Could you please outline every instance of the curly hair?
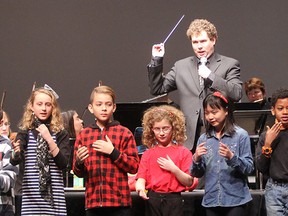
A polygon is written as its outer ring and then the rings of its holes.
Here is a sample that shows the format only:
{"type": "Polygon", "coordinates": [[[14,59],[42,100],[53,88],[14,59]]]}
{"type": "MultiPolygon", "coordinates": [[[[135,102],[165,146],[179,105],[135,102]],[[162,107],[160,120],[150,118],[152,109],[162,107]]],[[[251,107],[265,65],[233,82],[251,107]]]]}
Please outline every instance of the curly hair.
{"type": "Polygon", "coordinates": [[[210,39],[211,39],[215,38],[217,41],[218,37],[218,36],[216,28],[212,23],[205,19],[196,19],[192,21],[188,28],[186,33],[187,37],[191,40],[191,37],[196,34],[196,35],[200,33],[201,31],[205,31],[210,39]]]}
{"type": "Polygon", "coordinates": [[[175,144],[182,145],[186,139],[185,120],[185,118],[183,112],[176,108],[172,106],[166,105],[162,105],[160,106],[154,106],[146,110],[144,113],[142,121],[143,130],[142,143],[148,147],[149,148],[155,145],[156,144],[156,140],[154,134],[152,130],[155,123],[161,121],[165,118],[172,126],[172,140],[175,141],[175,144]]]}
{"type": "Polygon", "coordinates": [[[23,130],[29,130],[35,128],[34,123],[35,119],[33,113],[33,112],[30,107],[32,107],[35,100],[36,95],[42,93],[43,93],[47,95],[51,98],[52,108],[52,112],[50,117],[51,119],[50,126],[50,130],[55,133],[59,132],[64,129],[63,122],[60,109],[56,99],[54,95],[51,91],[42,87],[36,89],[32,91],[31,95],[28,100],[24,108],[24,111],[23,116],[19,124],[19,128],[23,130]]]}

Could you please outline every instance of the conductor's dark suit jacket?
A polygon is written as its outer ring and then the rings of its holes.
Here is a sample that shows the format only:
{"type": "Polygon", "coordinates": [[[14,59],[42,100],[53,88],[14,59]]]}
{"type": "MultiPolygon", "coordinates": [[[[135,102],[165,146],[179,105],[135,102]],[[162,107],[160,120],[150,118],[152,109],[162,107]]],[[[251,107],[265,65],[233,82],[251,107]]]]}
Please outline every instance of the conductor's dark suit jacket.
{"type": "Polygon", "coordinates": [[[203,111],[202,104],[203,100],[208,93],[219,90],[225,92],[232,101],[239,101],[242,96],[242,82],[240,79],[240,66],[238,61],[234,59],[215,53],[208,59],[207,67],[211,70],[211,73],[205,81],[204,89],[200,87],[198,71],[198,63],[199,61],[196,56],[193,56],[177,61],[172,68],[167,74],[163,74],[163,57],[154,57],[148,65],[148,73],[150,92],[153,95],[158,95],[171,92],[178,89],[180,107],[185,115],[186,121],[186,128],[187,138],[185,145],[187,148],[192,149],[194,144],[197,124],[199,118],[203,118],[203,111]]]}

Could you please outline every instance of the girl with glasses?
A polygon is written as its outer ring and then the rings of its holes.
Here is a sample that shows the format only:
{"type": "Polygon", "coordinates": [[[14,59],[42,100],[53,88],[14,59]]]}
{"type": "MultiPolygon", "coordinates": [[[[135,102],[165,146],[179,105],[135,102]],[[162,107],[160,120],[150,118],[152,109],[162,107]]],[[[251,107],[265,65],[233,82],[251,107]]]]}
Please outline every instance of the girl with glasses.
{"type": "Polygon", "coordinates": [[[142,156],[136,179],[136,190],[140,196],[146,201],[145,215],[150,216],[161,215],[172,216],[176,215],[179,216],[183,215],[183,200],[181,196],[181,192],[186,190],[186,188],[191,186],[193,182],[193,178],[189,173],[189,168],[192,162],[192,154],[183,144],[186,138],[185,131],[185,121],[183,113],[176,108],[166,105],[156,107],[152,107],[145,111],[142,122],[143,128],[143,134],[142,141],[149,149],[145,151],[142,156]]]}

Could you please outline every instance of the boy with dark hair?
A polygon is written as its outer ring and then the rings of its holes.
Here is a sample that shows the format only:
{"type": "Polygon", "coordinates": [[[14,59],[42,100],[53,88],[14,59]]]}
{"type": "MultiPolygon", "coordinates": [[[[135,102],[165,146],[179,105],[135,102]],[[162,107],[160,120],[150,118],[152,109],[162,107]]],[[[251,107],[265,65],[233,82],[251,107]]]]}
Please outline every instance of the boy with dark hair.
{"type": "Polygon", "coordinates": [[[267,125],[267,131],[261,134],[258,144],[257,157],[257,167],[261,173],[269,175],[269,178],[265,188],[265,198],[267,214],[268,216],[281,215],[286,215],[288,211],[288,198],[287,194],[288,186],[288,159],[287,155],[288,149],[288,89],[280,88],[273,93],[271,101],[272,106],[271,111],[272,115],[275,116],[275,124],[271,128],[267,125]]]}

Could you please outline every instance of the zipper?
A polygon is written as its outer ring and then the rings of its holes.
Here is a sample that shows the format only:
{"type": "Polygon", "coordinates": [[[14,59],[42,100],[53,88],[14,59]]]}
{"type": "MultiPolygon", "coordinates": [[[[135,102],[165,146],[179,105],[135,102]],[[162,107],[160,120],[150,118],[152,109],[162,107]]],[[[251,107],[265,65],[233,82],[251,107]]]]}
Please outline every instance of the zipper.
{"type": "MultiPolygon", "coordinates": [[[[100,173],[100,207],[103,207],[103,185],[102,170],[102,164],[100,159],[99,158],[100,173]]],[[[100,134],[101,134],[100,138],[102,139],[104,135],[103,134],[103,130],[104,132],[105,128],[101,129],[99,130],[101,130],[100,134]]],[[[102,153],[100,154],[99,154],[100,156],[98,157],[100,157],[102,153]]]]}

